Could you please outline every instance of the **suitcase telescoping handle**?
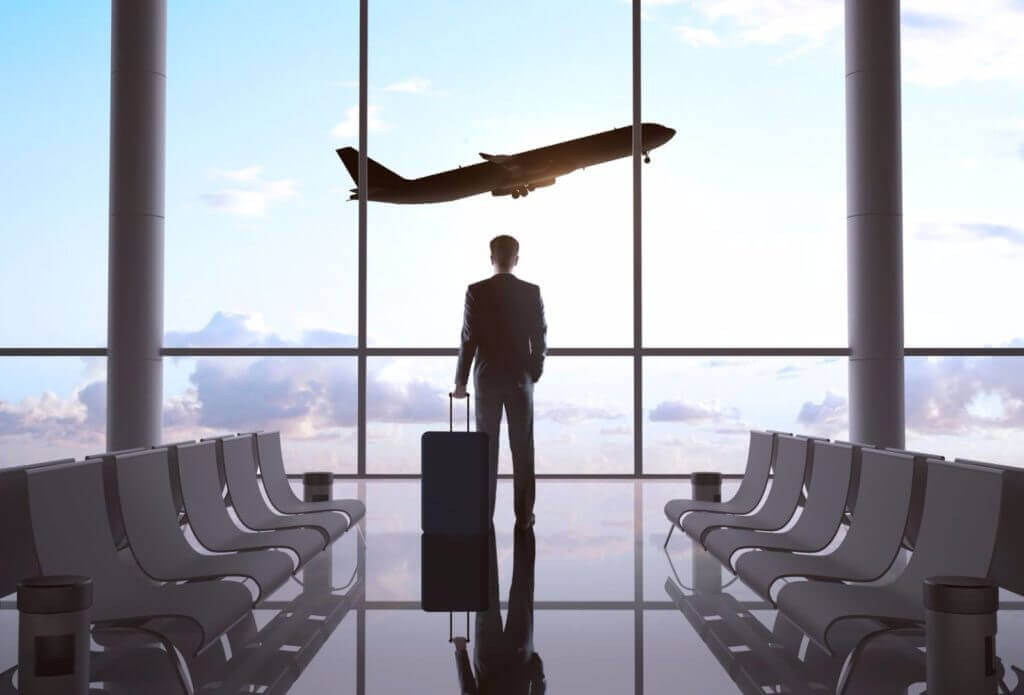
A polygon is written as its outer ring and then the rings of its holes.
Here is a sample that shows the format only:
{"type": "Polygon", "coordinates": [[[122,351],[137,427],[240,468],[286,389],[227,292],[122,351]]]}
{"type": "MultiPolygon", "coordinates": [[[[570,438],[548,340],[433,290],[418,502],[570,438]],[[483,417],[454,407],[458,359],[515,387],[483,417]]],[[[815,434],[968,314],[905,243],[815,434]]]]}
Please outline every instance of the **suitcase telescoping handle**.
{"type": "MultiPolygon", "coordinates": [[[[449,392],[450,405],[450,431],[454,431],[454,416],[453,412],[454,392],[449,392]]],[[[467,407],[466,414],[466,423],[467,431],[470,431],[470,395],[467,391],[466,396],[467,407]]]]}

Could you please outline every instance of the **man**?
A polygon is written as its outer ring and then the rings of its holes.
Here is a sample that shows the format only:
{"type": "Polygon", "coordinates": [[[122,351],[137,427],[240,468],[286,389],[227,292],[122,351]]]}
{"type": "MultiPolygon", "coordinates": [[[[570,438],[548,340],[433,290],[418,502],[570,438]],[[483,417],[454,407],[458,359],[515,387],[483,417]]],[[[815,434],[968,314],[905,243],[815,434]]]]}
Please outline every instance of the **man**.
{"type": "Polygon", "coordinates": [[[489,242],[494,276],[469,286],[466,293],[463,327],[453,395],[464,399],[471,365],[475,358],[474,379],[477,430],[489,435],[489,464],[491,476],[489,499],[492,518],[495,508],[501,412],[507,415],[514,482],[514,505],[517,529],[531,528],[534,522],[533,510],[535,494],[533,425],[533,386],[541,377],[546,350],[546,327],[539,287],[515,278],[511,271],[518,263],[519,244],[512,236],[501,235],[489,242]]]}
{"type": "Polygon", "coordinates": [[[507,614],[503,627],[500,608],[499,585],[495,537],[492,529],[489,540],[488,610],[476,613],[474,659],[470,662],[466,638],[458,637],[454,639],[457,671],[462,695],[543,695],[547,690],[542,658],[534,649],[534,617],[535,537],[532,529],[514,532],[513,573],[509,594],[507,614]]]}

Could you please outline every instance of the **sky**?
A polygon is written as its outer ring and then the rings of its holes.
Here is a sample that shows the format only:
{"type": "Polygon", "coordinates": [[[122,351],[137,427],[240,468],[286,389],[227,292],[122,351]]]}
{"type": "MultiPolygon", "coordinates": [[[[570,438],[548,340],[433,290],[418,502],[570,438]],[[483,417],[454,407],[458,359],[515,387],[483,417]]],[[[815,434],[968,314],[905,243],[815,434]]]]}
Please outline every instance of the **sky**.
{"type": "MultiPolygon", "coordinates": [[[[643,169],[644,343],[661,347],[840,347],[846,345],[843,11],[839,0],[648,0],[643,3],[643,118],[678,130],[643,169]]],[[[274,1],[169,2],[165,344],[182,346],[353,345],[356,319],[356,205],[345,201],[352,183],[333,150],[357,142],[357,2],[304,2],[302,12],[274,1]]],[[[1011,0],[904,0],[903,5],[903,131],[906,344],[915,347],[1024,345],[1024,328],[1013,300],[1022,293],[1024,132],[1024,6],[1011,0]]],[[[408,178],[475,162],[479,152],[511,153],[623,125],[631,120],[630,5],[623,0],[538,0],[508,4],[374,0],[370,8],[370,156],[408,178]]],[[[109,69],[109,4],[47,0],[0,7],[0,89],[16,107],[0,111],[0,207],[0,346],[103,346],[105,340],[109,69]]],[[[455,347],[465,285],[488,275],[487,240],[508,232],[522,241],[520,276],[542,286],[552,347],[630,346],[632,339],[631,166],[625,159],[571,174],[524,200],[482,196],[436,206],[369,205],[369,344],[387,347],[455,347]]],[[[748,429],[769,428],[846,436],[847,361],[821,358],[649,358],[644,363],[645,469],[654,472],[741,468],[748,429]]],[[[169,439],[259,427],[283,430],[291,468],[354,471],[354,359],[173,359],[165,360],[165,429],[169,439]]],[[[908,446],[1024,466],[1024,381],[1019,358],[907,360],[908,446]]],[[[630,358],[553,358],[537,391],[538,468],[547,472],[628,472],[633,469],[630,358]]],[[[0,466],[103,448],[103,360],[73,358],[0,359],[0,466]]],[[[443,426],[453,358],[375,358],[370,361],[368,459],[371,471],[416,471],[420,433],[443,426]]]]}

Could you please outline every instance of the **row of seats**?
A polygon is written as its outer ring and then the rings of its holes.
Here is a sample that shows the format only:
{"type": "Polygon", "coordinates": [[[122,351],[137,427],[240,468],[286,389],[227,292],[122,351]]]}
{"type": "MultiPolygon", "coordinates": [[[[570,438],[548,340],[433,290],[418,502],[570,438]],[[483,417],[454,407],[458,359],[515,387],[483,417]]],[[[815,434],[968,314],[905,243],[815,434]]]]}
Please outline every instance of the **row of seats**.
{"type": "Polygon", "coordinates": [[[239,435],[96,455],[80,461],[59,460],[0,471],[0,595],[13,594],[20,580],[35,575],[83,575],[92,578],[94,633],[129,627],[161,637],[186,657],[200,654],[269,595],[359,521],[366,512],[360,500],[304,502],[295,495],[286,477],[278,432],[239,435]]]}
{"type": "MultiPolygon", "coordinates": [[[[716,503],[682,499],[668,501],[664,511],[672,524],[694,539],[829,654],[835,653],[830,637],[833,627],[847,618],[871,619],[876,624],[862,636],[878,635],[881,630],[923,625],[923,581],[929,577],[947,575],[983,577],[1008,590],[1024,595],[1024,470],[959,459],[950,463],[937,456],[756,430],[750,436],[747,469],[736,493],[730,500],[716,503]],[[896,564],[903,548],[910,554],[906,565],[896,564]]],[[[865,643],[862,639],[848,655],[851,664],[865,643]]]]}

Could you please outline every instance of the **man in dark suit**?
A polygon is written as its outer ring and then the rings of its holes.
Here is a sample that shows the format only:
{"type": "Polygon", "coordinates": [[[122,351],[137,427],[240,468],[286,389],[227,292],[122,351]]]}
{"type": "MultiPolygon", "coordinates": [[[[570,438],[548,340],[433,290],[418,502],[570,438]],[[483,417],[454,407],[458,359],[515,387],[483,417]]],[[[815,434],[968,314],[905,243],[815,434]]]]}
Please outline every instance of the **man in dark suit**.
{"type": "Polygon", "coordinates": [[[466,293],[463,327],[453,395],[464,398],[471,364],[475,358],[474,378],[477,430],[489,434],[489,462],[491,474],[490,511],[494,517],[501,414],[506,413],[513,462],[514,502],[517,529],[532,528],[535,493],[533,424],[533,386],[541,377],[546,350],[546,325],[539,287],[516,278],[511,272],[518,262],[519,243],[513,238],[502,234],[490,242],[491,262],[495,272],[492,277],[469,286],[466,293]]]}

